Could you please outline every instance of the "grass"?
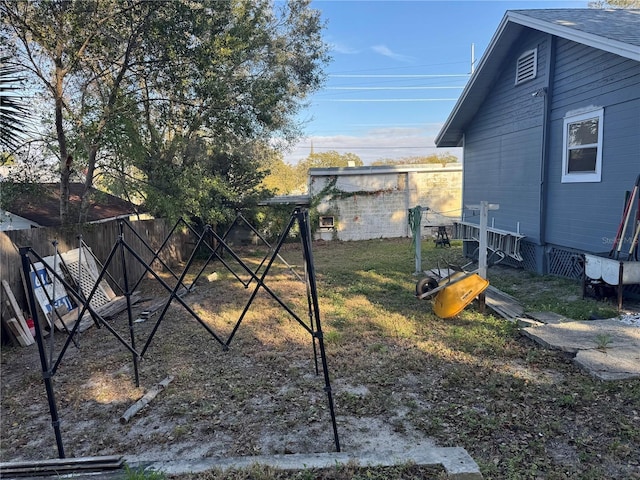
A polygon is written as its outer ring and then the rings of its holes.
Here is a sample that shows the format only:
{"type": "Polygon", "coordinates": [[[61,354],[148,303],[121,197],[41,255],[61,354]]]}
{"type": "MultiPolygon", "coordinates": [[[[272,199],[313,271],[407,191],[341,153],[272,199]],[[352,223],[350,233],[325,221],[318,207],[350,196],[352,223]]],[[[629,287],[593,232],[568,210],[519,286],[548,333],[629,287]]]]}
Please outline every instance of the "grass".
{"type": "Polygon", "coordinates": [[[385,467],[360,466],[354,463],[338,464],[329,468],[307,468],[300,470],[292,470],[284,471],[271,467],[257,464],[247,468],[224,470],[215,469],[205,473],[180,476],[180,480],[443,480],[448,478],[443,468],[435,466],[419,466],[411,463],[385,467]]]}
{"type": "MultiPolygon", "coordinates": [[[[489,313],[481,314],[473,303],[454,318],[443,320],[433,314],[430,301],[415,299],[414,259],[409,239],[317,243],[313,246],[322,326],[340,433],[347,452],[351,443],[377,438],[381,432],[368,426],[378,424],[401,440],[431,438],[440,446],[464,447],[479,465],[485,479],[555,479],[637,478],[640,473],[640,380],[601,382],[580,371],[566,354],[545,349],[520,335],[515,325],[489,313]]],[[[155,453],[176,458],[197,451],[204,456],[228,457],[267,454],[326,452],[333,449],[322,382],[312,373],[311,336],[262,289],[226,352],[180,306],[172,306],[140,365],[142,388],[136,388],[131,381],[130,354],[103,330],[89,329],[82,338],[83,351],[69,355],[54,379],[69,456],[155,453]],[[170,373],[176,377],[168,389],[126,426],[119,425],[117,418],[141,392],[170,373]]],[[[38,458],[51,456],[50,430],[33,350],[3,347],[0,416],[2,461],[23,457],[38,458]]],[[[493,266],[489,271],[490,283],[518,299],[528,311],[549,310],[576,319],[610,315],[612,304],[582,298],[578,282],[493,266]]],[[[229,472],[213,471],[177,479],[375,479],[442,478],[442,472],[408,464],[384,469],[349,465],[329,469],[286,472],[260,466],[229,472]]],[[[185,298],[209,326],[226,338],[235,324],[254,285],[246,289],[217,264],[204,273],[218,272],[215,282],[200,281],[196,290],[185,298]]],[[[278,262],[264,282],[306,321],[308,306],[303,286],[278,262]]],[[[424,268],[466,263],[458,243],[444,250],[424,241],[422,255],[424,268]]],[[[281,255],[300,272],[300,246],[286,244],[281,255]]],[[[139,325],[139,345],[155,324],[156,317],[139,325]]],[[[257,266],[262,257],[254,250],[244,257],[257,266]]],[[[127,322],[115,321],[114,326],[126,336],[127,322]]]]}

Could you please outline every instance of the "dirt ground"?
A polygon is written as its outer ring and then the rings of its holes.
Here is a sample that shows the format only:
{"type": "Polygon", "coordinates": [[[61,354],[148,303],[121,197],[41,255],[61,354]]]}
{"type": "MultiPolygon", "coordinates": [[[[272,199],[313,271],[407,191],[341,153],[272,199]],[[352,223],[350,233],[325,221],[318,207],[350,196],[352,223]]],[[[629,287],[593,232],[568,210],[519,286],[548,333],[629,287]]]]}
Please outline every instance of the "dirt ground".
{"type": "MultiPolygon", "coordinates": [[[[65,455],[71,457],[122,454],[137,461],[270,454],[324,452],[335,451],[336,445],[320,353],[317,343],[315,356],[311,335],[294,320],[272,305],[273,301],[262,289],[227,350],[175,299],[162,319],[159,312],[135,326],[136,346],[140,352],[154,328],[158,327],[139,366],[140,388],[135,388],[132,356],[123,344],[105,328],[90,328],[68,347],[53,379],[65,455]],[[124,425],[119,420],[125,411],[152,386],[170,375],[174,378],[165,391],[124,425]]],[[[421,401],[414,388],[419,381],[412,373],[396,378],[391,403],[382,411],[371,411],[365,400],[370,393],[368,384],[334,375],[342,360],[333,348],[328,363],[339,441],[343,451],[409,451],[433,445],[433,441],[406,421],[405,400],[421,401]],[[337,405],[351,401],[357,414],[349,415],[337,405]]],[[[55,458],[58,453],[42,378],[36,345],[26,348],[2,347],[2,461],[55,458]]],[[[226,342],[249,293],[243,288],[239,299],[229,301],[231,291],[220,292],[213,283],[206,282],[183,299],[226,342]],[[209,312],[214,308],[221,314],[213,316],[209,312]]],[[[306,298],[296,282],[280,279],[280,293],[294,302],[306,298]]],[[[152,283],[148,300],[134,306],[134,316],[168,293],[152,283]]],[[[125,312],[109,323],[128,344],[127,318],[125,312]]],[[[67,337],[58,331],[53,339],[53,364],[57,359],[67,337]]]]}
{"type": "MultiPolygon", "coordinates": [[[[329,376],[341,451],[408,454],[432,445],[464,447],[480,465],[486,478],[537,478],[570,479],[601,478],[640,478],[637,450],[640,420],[639,381],[599,383],[577,368],[567,355],[547,350],[514,333],[506,321],[480,315],[471,307],[456,318],[442,321],[429,314],[427,304],[414,299],[411,274],[380,274],[366,264],[372,256],[396,265],[390,245],[383,246],[386,257],[373,251],[377,244],[347,245],[348,255],[362,266],[355,276],[351,266],[328,266],[334,254],[328,245],[315,254],[324,266],[320,287],[320,307],[329,376]]],[[[298,321],[262,288],[242,317],[255,284],[245,287],[223,271],[206,270],[195,290],[183,297],[188,310],[175,298],[167,308],[134,325],[136,350],[145,352],[139,364],[140,387],[135,386],[127,315],[122,314],[110,321],[110,329],[93,327],[82,333],[63,355],[53,381],[66,457],[124,455],[127,460],[144,461],[336,451],[336,446],[320,352],[306,328],[310,321],[305,285],[283,267],[269,275],[267,285],[298,317],[298,321]],[[119,418],[142,395],[168,376],[175,379],[147,406],[124,425],[119,418]],[[237,327],[228,349],[222,348],[237,327]]],[[[1,356],[0,461],[56,458],[58,454],[36,348],[3,347],[1,356]]],[[[143,283],[141,303],[134,306],[133,320],[158,299],[166,299],[168,292],[152,281],[143,283]]],[[[54,344],[54,364],[67,337],[58,332],[44,343],[54,344]]],[[[406,245],[397,246],[398,255],[406,255],[406,245]]]]}

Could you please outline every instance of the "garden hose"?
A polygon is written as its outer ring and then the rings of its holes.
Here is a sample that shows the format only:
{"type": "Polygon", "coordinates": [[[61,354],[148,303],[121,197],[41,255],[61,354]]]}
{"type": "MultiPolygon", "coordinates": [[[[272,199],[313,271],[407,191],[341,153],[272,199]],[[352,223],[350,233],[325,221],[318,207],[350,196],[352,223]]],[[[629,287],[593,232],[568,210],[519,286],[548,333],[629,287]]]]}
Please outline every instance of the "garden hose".
{"type": "Polygon", "coordinates": [[[422,207],[418,205],[418,206],[408,210],[408,223],[412,233],[412,247],[414,247],[416,241],[417,235],[420,235],[421,220],[422,214],[422,207]]]}

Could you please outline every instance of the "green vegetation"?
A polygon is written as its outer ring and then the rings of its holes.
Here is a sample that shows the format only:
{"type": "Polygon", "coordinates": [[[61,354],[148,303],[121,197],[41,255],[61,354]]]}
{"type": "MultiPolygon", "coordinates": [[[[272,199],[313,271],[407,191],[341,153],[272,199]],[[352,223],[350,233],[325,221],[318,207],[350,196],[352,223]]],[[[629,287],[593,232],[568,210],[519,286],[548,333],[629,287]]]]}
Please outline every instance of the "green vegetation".
{"type": "MultiPolygon", "coordinates": [[[[151,214],[176,219],[188,211],[194,221],[216,224],[233,218],[238,207],[246,211],[267,195],[261,185],[268,163],[300,135],[297,115],[308,97],[324,83],[323,69],[330,60],[322,34],[325,25],[320,12],[312,7],[309,0],[290,2],[257,2],[253,0],[182,2],[63,1],[51,2],[0,0],[0,34],[3,40],[2,98],[18,79],[23,80],[40,112],[34,112],[33,119],[42,135],[31,140],[41,148],[32,148],[60,167],[56,169],[61,183],[61,219],[65,224],[77,221],[69,210],[69,183],[81,180],[88,188],[95,184],[123,197],[143,202],[151,214]]],[[[14,101],[10,116],[3,110],[1,125],[2,139],[16,143],[26,108],[14,101]]],[[[16,152],[15,158],[26,170],[32,160],[27,152],[16,152]]],[[[81,219],[87,214],[88,197],[83,193],[81,219]]]]}
{"type": "Polygon", "coordinates": [[[167,477],[164,473],[155,471],[147,471],[143,469],[133,469],[127,466],[125,469],[125,480],[166,480],[167,477]]]}
{"type": "Polygon", "coordinates": [[[443,480],[448,478],[443,468],[419,466],[412,464],[407,464],[388,467],[376,467],[360,466],[354,463],[337,464],[333,467],[321,469],[317,468],[309,468],[301,470],[287,471],[278,470],[272,467],[257,464],[244,469],[215,470],[200,474],[195,474],[178,477],[182,480],[443,480]]]}
{"type": "MultiPolygon", "coordinates": [[[[426,440],[442,447],[463,447],[478,464],[485,479],[518,479],[573,480],[609,478],[632,479],[638,473],[640,379],[604,382],[587,375],[567,353],[546,349],[521,334],[514,324],[488,312],[481,314],[474,301],[455,318],[441,319],[434,315],[431,301],[415,298],[414,256],[409,238],[355,242],[315,242],[313,247],[323,334],[343,451],[371,451],[372,446],[409,448],[426,440]]],[[[108,454],[139,455],[166,451],[175,456],[231,457],[333,451],[334,446],[322,376],[315,375],[310,334],[262,290],[251,307],[226,352],[178,305],[171,306],[139,368],[143,388],[136,388],[131,378],[130,354],[102,328],[83,332],[81,353],[69,358],[55,377],[67,448],[75,457],[108,454]],[[126,427],[114,420],[150,385],[171,372],[175,379],[164,393],[126,427]]],[[[36,416],[24,408],[41,388],[38,374],[24,375],[28,349],[11,348],[2,350],[0,425],[3,433],[2,460],[23,456],[27,443],[34,459],[50,451],[50,437],[34,428],[36,416]]],[[[491,283],[520,300],[526,311],[552,310],[562,314],[612,310],[613,304],[580,298],[580,283],[494,265],[488,269],[491,283]]],[[[218,264],[207,268],[203,278],[216,270],[216,282],[199,281],[197,289],[185,297],[206,324],[226,339],[251,293],[218,264]]],[[[327,470],[282,471],[261,465],[239,470],[173,477],[181,480],[210,479],[407,479],[442,478],[442,473],[408,465],[384,469],[339,465],[327,470]]],[[[306,321],[308,309],[305,287],[282,262],[276,262],[264,282],[306,321]]],[[[423,241],[423,268],[465,264],[458,241],[448,249],[423,241]]],[[[284,244],[281,254],[299,273],[302,269],[299,244],[284,244]]],[[[153,327],[154,320],[135,325],[140,345],[153,327]]],[[[261,256],[253,245],[240,253],[257,268],[261,256]]],[[[112,326],[125,336],[127,322],[113,321],[112,326]]],[[[608,348],[610,339],[602,336],[592,347],[608,348]]]]}

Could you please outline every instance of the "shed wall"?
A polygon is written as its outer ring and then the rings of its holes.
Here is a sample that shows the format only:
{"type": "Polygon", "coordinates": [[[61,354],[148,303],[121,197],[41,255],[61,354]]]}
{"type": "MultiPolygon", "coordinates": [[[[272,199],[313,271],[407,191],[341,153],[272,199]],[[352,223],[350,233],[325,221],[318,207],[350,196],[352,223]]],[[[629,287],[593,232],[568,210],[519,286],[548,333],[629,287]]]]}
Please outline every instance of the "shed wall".
{"type": "MultiPolygon", "coordinates": [[[[391,172],[387,173],[357,173],[342,175],[312,175],[310,181],[310,196],[322,196],[317,209],[319,215],[334,217],[335,225],[333,229],[316,229],[315,239],[360,240],[379,238],[407,237],[411,235],[408,223],[408,209],[418,206],[430,209],[423,214],[423,226],[449,225],[460,217],[461,199],[462,169],[449,167],[441,169],[391,172]],[[331,191],[326,195],[321,192],[335,182],[331,191]]],[[[423,234],[431,232],[425,228],[423,234]]]]}

